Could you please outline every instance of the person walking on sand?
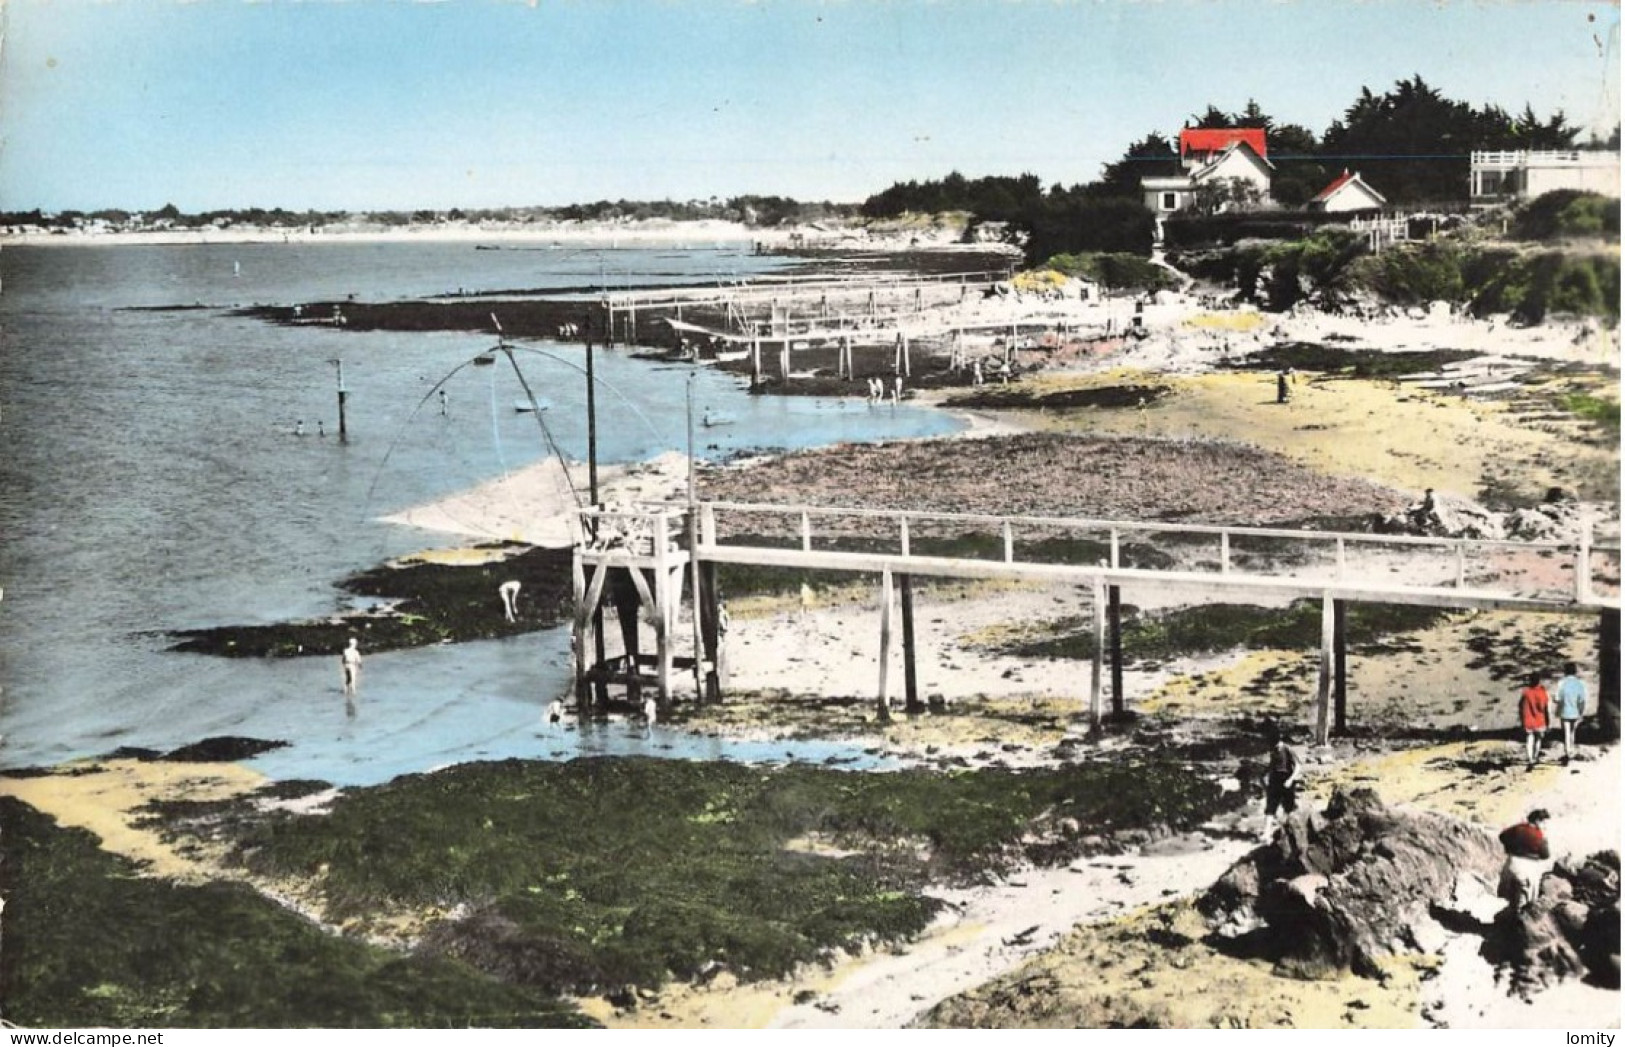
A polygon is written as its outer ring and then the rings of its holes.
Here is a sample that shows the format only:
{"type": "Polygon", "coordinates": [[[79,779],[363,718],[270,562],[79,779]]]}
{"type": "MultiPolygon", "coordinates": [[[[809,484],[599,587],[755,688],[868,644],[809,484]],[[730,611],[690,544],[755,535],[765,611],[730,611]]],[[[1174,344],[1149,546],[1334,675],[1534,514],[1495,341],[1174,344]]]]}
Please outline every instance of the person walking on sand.
{"type": "Polygon", "coordinates": [[[658,704],[655,697],[651,695],[644,700],[643,707],[644,724],[646,733],[651,732],[653,727],[656,723],[658,714],[658,704]]]}
{"type": "Polygon", "coordinates": [[[1545,733],[1549,726],[1550,705],[1547,693],[1542,685],[1540,673],[1532,673],[1527,676],[1524,688],[1520,691],[1519,712],[1520,722],[1525,734],[1527,770],[1533,770],[1540,757],[1545,733]]]}
{"type": "Polygon", "coordinates": [[[892,400],[894,404],[900,403],[904,382],[903,375],[900,373],[895,376],[893,385],[892,400]]]}
{"type": "Polygon", "coordinates": [[[1277,809],[1282,811],[1282,821],[1296,809],[1296,788],[1300,775],[1300,763],[1296,754],[1288,745],[1284,737],[1278,731],[1274,737],[1265,784],[1265,814],[1262,838],[1267,843],[1273,839],[1277,809]]]}
{"type": "Polygon", "coordinates": [[[559,724],[563,716],[564,708],[562,700],[556,697],[548,706],[546,715],[549,723],[554,725],[559,724]]]}
{"type": "Polygon", "coordinates": [[[1572,661],[1565,664],[1565,674],[1556,689],[1556,711],[1563,730],[1563,751],[1562,764],[1567,766],[1571,760],[1578,724],[1585,715],[1588,695],[1585,683],[1578,677],[1578,666],[1572,661]]]}
{"type": "Polygon", "coordinates": [[[1532,904],[1539,894],[1539,888],[1551,858],[1549,844],[1541,826],[1551,817],[1545,809],[1535,809],[1528,814],[1525,821],[1509,827],[1498,835],[1507,857],[1501,874],[1500,895],[1520,910],[1532,904]]]}
{"type": "Polygon", "coordinates": [[[341,668],[343,683],[343,690],[346,696],[353,696],[358,691],[362,660],[357,638],[351,637],[346,648],[341,655],[341,668]]]}

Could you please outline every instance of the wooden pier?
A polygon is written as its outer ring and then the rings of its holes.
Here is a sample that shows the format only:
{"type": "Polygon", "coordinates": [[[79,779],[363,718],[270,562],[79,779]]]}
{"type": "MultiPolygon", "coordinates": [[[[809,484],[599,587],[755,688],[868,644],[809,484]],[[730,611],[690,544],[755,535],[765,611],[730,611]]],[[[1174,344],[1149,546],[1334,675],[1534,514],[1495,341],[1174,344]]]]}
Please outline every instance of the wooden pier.
{"type": "Polygon", "coordinates": [[[1095,642],[1087,701],[1091,722],[1103,721],[1108,678],[1114,714],[1125,713],[1120,636],[1122,592],[1171,591],[1193,603],[1312,598],[1323,605],[1315,735],[1320,744],[1347,727],[1345,608],[1360,602],[1598,616],[1604,693],[1617,707],[1619,616],[1619,544],[1594,542],[1588,520],[1576,542],[1498,541],[1088,519],[890,511],[716,502],[580,512],[574,560],[574,649],[578,699],[585,709],[593,680],[623,683],[635,698],[641,686],[652,685],[662,706],[672,700],[674,672],[691,671],[700,701],[719,700],[727,684],[724,615],[715,576],[719,563],[879,576],[880,599],[877,704],[883,715],[891,708],[895,675],[889,662],[900,594],[904,702],[917,709],[911,582],[917,577],[1065,582],[1089,590],[1095,642]],[[625,654],[594,663],[592,621],[607,592],[615,598],[625,654]],[[927,534],[955,537],[978,532],[991,539],[998,557],[923,555],[912,546],[927,534]],[[1518,582],[1518,561],[1563,563],[1567,579],[1561,589],[1532,590],[1518,582]],[[1188,561],[1174,568],[1133,561],[1129,543],[1151,539],[1178,544],[1188,561]],[[677,611],[686,589],[697,612],[687,658],[678,658],[677,611]],[[1402,559],[1405,569],[1398,579],[1367,577],[1360,562],[1378,551],[1402,559]],[[1058,537],[1087,543],[1092,564],[1040,555],[1058,537]],[[638,617],[652,624],[656,648],[650,658],[638,650],[638,617]],[[1259,568],[1251,549],[1265,549],[1269,566],[1259,568]]]}

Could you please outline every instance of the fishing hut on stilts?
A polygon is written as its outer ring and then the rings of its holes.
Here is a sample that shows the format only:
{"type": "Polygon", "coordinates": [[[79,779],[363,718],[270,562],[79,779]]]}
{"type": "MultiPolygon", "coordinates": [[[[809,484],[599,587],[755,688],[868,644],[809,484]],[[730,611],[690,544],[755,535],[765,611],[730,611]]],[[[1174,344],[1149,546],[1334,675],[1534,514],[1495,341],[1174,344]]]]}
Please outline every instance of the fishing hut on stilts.
{"type": "Polygon", "coordinates": [[[581,531],[573,555],[573,648],[578,706],[584,713],[609,686],[619,686],[633,705],[641,702],[644,689],[652,686],[662,709],[671,703],[675,674],[693,674],[696,692],[712,702],[719,699],[727,678],[720,643],[722,628],[715,564],[697,561],[692,554],[696,522],[687,508],[665,506],[634,510],[580,509],[581,531]],[[595,629],[608,618],[597,613],[607,601],[613,604],[622,653],[609,657],[595,629]],[[688,656],[679,656],[678,612],[686,590],[697,612],[688,656]],[[642,651],[643,624],[652,628],[654,650],[642,651]]]}

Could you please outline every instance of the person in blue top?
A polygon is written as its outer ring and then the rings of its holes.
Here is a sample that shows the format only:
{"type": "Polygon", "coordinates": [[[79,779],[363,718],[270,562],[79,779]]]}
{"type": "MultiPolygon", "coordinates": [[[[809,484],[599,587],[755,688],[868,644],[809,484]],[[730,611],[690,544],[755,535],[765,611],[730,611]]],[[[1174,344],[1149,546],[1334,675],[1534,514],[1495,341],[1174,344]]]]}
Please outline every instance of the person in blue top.
{"type": "Polygon", "coordinates": [[[1565,675],[1557,686],[1555,697],[1555,710],[1562,724],[1564,753],[1562,763],[1566,766],[1570,761],[1577,725],[1585,715],[1587,700],[1587,690],[1585,684],[1578,676],[1578,666],[1570,661],[1565,666],[1565,675]]]}

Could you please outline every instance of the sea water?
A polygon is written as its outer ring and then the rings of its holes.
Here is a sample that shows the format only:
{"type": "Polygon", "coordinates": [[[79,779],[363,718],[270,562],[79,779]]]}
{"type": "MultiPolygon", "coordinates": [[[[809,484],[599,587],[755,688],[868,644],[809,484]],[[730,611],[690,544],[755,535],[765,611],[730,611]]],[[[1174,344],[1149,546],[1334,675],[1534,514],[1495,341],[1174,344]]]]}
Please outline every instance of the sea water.
{"type": "MultiPolygon", "coordinates": [[[[380,522],[378,518],[516,470],[549,452],[536,418],[512,409],[525,394],[510,368],[467,366],[495,340],[491,334],[355,332],[325,326],[281,327],[232,314],[234,306],[342,299],[376,301],[445,294],[741,279],[786,264],[730,244],[692,250],[475,250],[468,244],[389,244],[6,247],[0,261],[0,701],[0,767],[39,766],[128,746],[164,749],[227,733],[289,742],[253,763],[272,775],[358,784],[471,759],[622,753],[742,759],[843,757],[839,746],[732,744],[622,725],[568,732],[542,723],[541,709],[569,685],[568,631],[369,655],[356,714],[345,711],[336,658],[231,659],[166,651],[171,630],[324,616],[347,605],[333,583],[348,574],[449,539],[380,522]],[[347,391],[348,442],[336,439],[339,363],[347,391]],[[445,414],[433,389],[445,383],[445,414]]],[[[860,399],[755,397],[715,370],[635,360],[621,350],[597,352],[600,460],[630,463],[686,446],[691,373],[694,409],[728,417],[729,426],[697,430],[703,456],[946,433],[956,424],[940,413],[902,407],[871,408],[860,399]]],[[[525,379],[549,405],[542,421],[563,455],[585,457],[583,349],[540,342],[517,357],[525,379]]]]}

